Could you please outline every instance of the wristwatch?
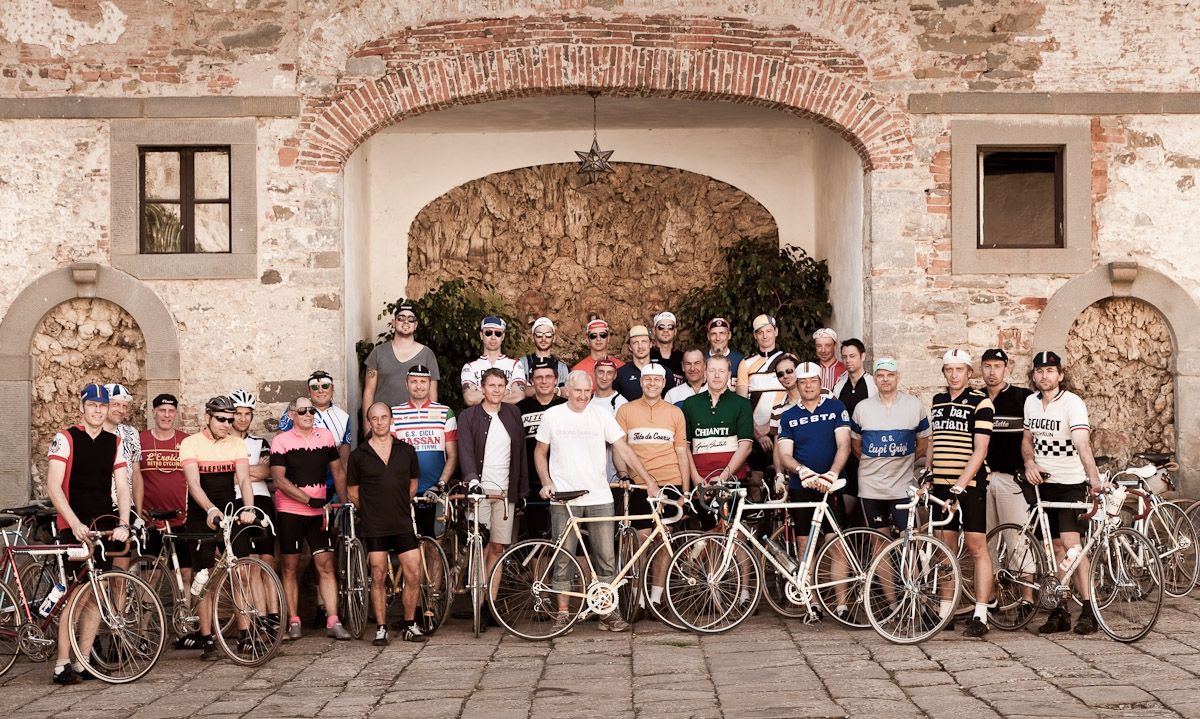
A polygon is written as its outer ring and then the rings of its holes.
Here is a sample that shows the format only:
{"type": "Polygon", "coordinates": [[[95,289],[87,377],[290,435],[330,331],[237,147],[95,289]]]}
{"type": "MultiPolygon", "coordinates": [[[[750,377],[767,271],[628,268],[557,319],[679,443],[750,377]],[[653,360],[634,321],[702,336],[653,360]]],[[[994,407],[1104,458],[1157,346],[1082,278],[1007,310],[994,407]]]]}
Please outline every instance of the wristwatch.
{"type": "Polygon", "coordinates": [[[960,487],[956,485],[950,487],[949,491],[951,494],[960,495],[965,492],[965,488],[960,487]]]}

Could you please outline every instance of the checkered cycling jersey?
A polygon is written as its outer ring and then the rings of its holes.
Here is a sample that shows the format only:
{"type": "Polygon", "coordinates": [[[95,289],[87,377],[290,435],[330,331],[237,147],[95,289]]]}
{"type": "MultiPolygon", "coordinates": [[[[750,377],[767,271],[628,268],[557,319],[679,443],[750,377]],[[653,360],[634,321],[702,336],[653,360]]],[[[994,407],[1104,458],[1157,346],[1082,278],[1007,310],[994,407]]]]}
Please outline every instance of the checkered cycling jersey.
{"type": "Polygon", "coordinates": [[[1024,428],[1032,434],[1035,460],[1039,467],[1050,473],[1049,483],[1062,484],[1079,484],[1087,481],[1082,462],[1073,444],[1071,435],[1074,429],[1089,429],[1088,411],[1083,401],[1077,394],[1061,389],[1050,402],[1044,406],[1041,392],[1033,394],[1026,399],[1024,407],[1024,428]]]}

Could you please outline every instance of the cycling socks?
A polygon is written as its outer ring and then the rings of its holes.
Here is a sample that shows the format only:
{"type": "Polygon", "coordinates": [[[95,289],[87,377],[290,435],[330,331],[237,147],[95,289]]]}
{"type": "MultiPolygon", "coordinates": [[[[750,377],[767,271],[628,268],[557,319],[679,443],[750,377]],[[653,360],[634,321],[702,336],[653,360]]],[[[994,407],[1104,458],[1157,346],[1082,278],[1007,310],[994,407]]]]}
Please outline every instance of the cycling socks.
{"type": "Polygon", "coordinates": [[[952,601],[948,600],[941,600],[939,607],[939,617],[944,618],[949,616],[953,613],[954,605],[952,601]]]}
{"type": "Polygon", "coordinates": [[[664,586],[651,586],[650,601],[653,605],[661,602],[662,597],[664,590],[664,586]]]}
{"type": "Polygon", "coordinates": [[[975,602],[974,617],[978,619],[985,624],[987,623],[988,619],[987,609],[988,605],[982,602],[975,602]]]}
{"type": "Polygon", "coordinates": [[[340,623],[338,616],[336,614],[332,614],[327,616],[326,621],[326,628],[328,629],[340,623]]]}

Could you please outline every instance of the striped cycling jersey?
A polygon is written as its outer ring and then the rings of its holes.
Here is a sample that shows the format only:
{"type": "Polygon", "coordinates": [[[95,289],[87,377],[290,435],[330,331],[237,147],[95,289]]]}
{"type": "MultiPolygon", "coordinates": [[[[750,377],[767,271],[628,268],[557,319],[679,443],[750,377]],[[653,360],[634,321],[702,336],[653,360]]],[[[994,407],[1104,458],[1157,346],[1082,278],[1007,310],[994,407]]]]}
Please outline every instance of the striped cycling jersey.
{"type": "Polygon", "coordinates": [[[418,493],[422,493],[434,486],[440,478],[446,464],[446,443],[457,441],[457,420],[452,410],[444,404],[428,402],[420,406],[411,401],[392,407],[392,420],[391,431],[394,437],[412,446],[416,452],[420,469],[418,493]]]}
{"type": "MultiPolygon", "coordinates": [[[[993,424],[994,408],[986,393],[979,390],[969,388],[952,398],[948,391],[934,396],[929,415],[932,430],[933,472],[935,484],[955,484],[968,463],[973,452],[975,435],[991,435],[993,424]]],[[[974,477],[968,482],[968,486],[975,486],[977,482],[986,479],[988,468],[985,460],[974,477]]]]}

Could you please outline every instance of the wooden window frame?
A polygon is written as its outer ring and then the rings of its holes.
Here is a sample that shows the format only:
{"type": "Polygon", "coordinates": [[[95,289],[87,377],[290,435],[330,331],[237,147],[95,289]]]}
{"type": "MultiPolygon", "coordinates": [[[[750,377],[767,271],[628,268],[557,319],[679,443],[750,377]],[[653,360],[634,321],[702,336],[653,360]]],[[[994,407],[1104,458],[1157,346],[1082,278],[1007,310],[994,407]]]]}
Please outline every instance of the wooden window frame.
{"type": "MultiPolygon", "coordinates": [[[[198,145],[192,146],[144,145],[138,147],[138,184],[139,252],[143,254],[165,255],[174,254],[197,254],[195,247],[195,205],[200,204],[219,204],[232,208],[232,178],[231,163],[232,151],[230,145],[198,145]],[[144,210],[147,201],[156,204],[172,204],[180,206],[180,250],[176,252],[148,252],[146,248],[147,232],[144,210]],[[147,153],[174,153],[179,155],[179,198],[175,200],[146,199],[146,186],[145,157],[147,153]],[[195,154],[200,153],[216,153],[224,154],[226,161],[226,198],[199,200],[195,192],[195,154]]],[[[207,255],[228,254],[232,251],[232,222],[228,224],[227,250],[198,253],[207,255]]]]}

